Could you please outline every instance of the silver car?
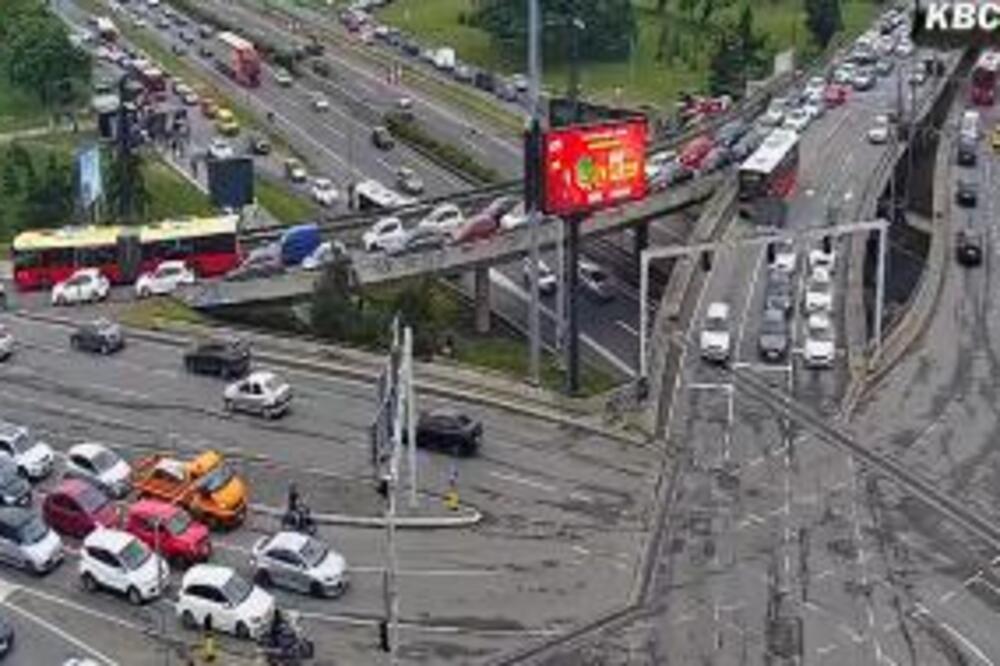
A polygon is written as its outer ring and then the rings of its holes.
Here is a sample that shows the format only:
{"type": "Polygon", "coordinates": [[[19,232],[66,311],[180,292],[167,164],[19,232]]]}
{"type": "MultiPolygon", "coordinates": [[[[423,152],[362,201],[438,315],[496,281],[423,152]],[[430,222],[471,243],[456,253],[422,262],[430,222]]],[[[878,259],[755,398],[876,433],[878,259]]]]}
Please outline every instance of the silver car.
{"type": "Polygon", "coordinates": [[[292,391],[289,385],[272,372],[264,371],[256,371],[244,378],[227,386],[224,392],[224,403],[226,411],[242,411],[260,415],[270,419],[280,416],[288,410],[292,399],[292,391]]]}
{"type": "Polygon", "coordinates": [[[0,559],[9,564],[36,573],[45,573],[55,568],[63,559],[62,541],[58,535],[46,525],[40,516],[30,509],[17,507],[0,507],[0,559]]]}
{"type": "Polygon", "coordinates": [[[2,325],[0,325],[0,360],[5,360],[13,354],[15,344],[13,335],[2,325]]]}
{"type": "Polygon", "coordinates": [[[348,584],[345,559],[320,540],[298,532],[284,531],[269,537],[263,537],[256,542],[252,550],[251,565],[255,568],[255,580],[264,587],[274,585],[311,594],[318,597],[330,597],[342,595],[348,584]]]}

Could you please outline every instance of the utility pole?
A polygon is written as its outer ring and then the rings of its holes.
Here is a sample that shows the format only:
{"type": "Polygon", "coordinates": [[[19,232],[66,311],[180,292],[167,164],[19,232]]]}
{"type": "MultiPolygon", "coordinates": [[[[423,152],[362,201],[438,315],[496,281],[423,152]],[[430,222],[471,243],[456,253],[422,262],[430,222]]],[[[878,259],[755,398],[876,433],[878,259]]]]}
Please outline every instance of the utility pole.
{"type": "Polygon", "coordinates": [[[541,347],[539,277],[539,249],[538,228],[541,222],[540,208],[542,169],[541,160],[542,124],[542,113],[540,100],[541,72],[540,25],[541,21],[539,0],[528,0],[529,92],[531,111],[530,127],[526,141],[525,168],[525,189],[527,209],[529,215],[531,271],[529,324],[530,342],[530,381],[536,385],[540,384],[540,367],[541,347]]]}
{"type": "MultiPolygon", "coordinates": [[[[568,266],[567,270],[568,306],[568,337],[566,342],[567,358],[566,391],[568,395],[573,396],[579,392],[579,370],[580,358],[579,349],[578,274],[580,243],[579,228],[583,220],[582,215],[571,215],[564,219],[563,224],[568,226],[568,266]]],[[[574,2],[570,19],[571,39],[571,54],[569,88],[569,97],[571,105],[571,122],[576,125],[581,119],[579,99],[579,33],[585,28],[585,24],[576,13],[576,7],[574,2]]]]}

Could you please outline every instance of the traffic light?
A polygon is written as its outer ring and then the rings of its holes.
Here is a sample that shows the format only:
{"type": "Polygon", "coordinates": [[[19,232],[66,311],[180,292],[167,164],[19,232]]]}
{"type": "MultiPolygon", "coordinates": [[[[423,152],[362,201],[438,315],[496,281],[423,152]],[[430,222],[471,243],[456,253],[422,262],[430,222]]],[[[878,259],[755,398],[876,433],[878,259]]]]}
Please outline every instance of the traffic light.
{"type": "Polygon", "coordinates": [[[776,251],[775,247],[773,243],[767,243],[767,261],[769,264],[773,264],[775,260],[776,251]]]}
{"type": "Polygon", "coordinates": [[[829,254],[832,250],[832,244],[831,240],[829,236],[823,236],[822,241],[822,248],[825,253],[829,254]]]}
{"type": "Polygon", "coordinates": [[[712,256],[710,251],[704,250],[706,251],[702,251],[700,259],[701,265],[702,270],[706,272],[710,271],[712,267],[712,256]]]}
{"type": "Polygon", "coordinates": [[[378,625],[379,635],[379,642],[380,650],[385,653],[389,653],[391,649],[389,637],[389,626],[387,620],[381,620],[378,625]]]}
{"type": "Polygon", "coordinates": [[[387,476],[383,476],[378,479],[376,486],[376,490],[379,496],[383,498],[387,499],[389,494],[389,480],[387,476]]]}

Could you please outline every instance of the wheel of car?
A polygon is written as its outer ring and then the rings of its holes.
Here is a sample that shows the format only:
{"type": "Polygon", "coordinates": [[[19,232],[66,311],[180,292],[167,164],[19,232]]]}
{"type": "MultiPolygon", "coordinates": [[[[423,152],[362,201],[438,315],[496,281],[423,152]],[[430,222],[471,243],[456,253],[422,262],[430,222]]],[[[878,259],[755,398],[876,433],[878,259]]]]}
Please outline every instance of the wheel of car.
{"type": "Polygon", "coordinates": [[[188,372],[192,372],[192,373],[196,371],[196,364],[193,358],[186,358],[184,361],[185,368],[188,372]]]}
{"type": "Polygon", "coordinates": [[[140,605],[143,601],[142,597],[139,591],[135,586],[131,586],[128,590],[127,595],[128,600],[131,604],[136,605],[140,605]]]}
{"type": "Polygon", "coordinates": [[[242,621],[238,621],[235,626],[235,634],[238,638],[243,639],[248,639],[250,636],[250,632],[248,626],[242,621]]]}
{"type": "Polygon", "coordinates": [[[138,297],[141,299],[146,298],[150,296],[150,293],[149,289],[144,287],[145,288],[141,288],[138,292],[138,297]]]}
{"type": "Polygon", "coordinates": [[[264,569],[260,569],[257,573],[255,577],[258,584],[263,587],[270,587],[272,584],[272,580],[268,572],[264,569]]]}
{"type": "Polygon", "coordinates": [[[94,592],[97,588],[97,582],[94,578],[90,573],[85,572],[82,575],[81,579],[83,586],[88,592],[94,592]]]}
{"type": "Polygon", "coordinates": [[[71,348],[75,350],[79,350],[80,348],[80,341],[77,337],[73,336],[71,336],[70,341],[71,348]]]}
{"type": "Polygon", "coordinates": [[[101,354],[105,355],[109,354],[111,350],[110,345],[106,342],[101,342],[99,350],[101,354]]]}
{"type": "Polygon", "coordinates": [[[193,615],[190,610],[184,610],[181,615],[181,622],[184,627],[188,629],[193,629],[197,627],[197,623],[193,615]]]}
{"type": "Polygon", "coordinates": [[[311,583],[310,590],[311,596],[320,597],[325,597],[325,592],[323,586],[318,582],[315,581],[311,583]]]}
{"type": "Polygon", "coordinates": [[[224,401],[224,408],[226,412],[231,413],[234,411],[234,405],[232,400],[228,399],[227,399],[225,400],[224,401]]]}

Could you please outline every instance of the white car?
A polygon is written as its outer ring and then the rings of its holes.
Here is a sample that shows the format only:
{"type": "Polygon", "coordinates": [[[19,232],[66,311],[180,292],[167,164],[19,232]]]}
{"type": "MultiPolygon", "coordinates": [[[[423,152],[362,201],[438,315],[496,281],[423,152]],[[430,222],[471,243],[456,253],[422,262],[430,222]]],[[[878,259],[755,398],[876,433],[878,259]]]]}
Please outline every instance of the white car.
{"type": "Polygon", "coordinates": [[[805,296],[805,310],[807,314],[819,312],[828,312],[832,309],[833,299],[833,288],[830,274],[826,269],[818,268],[813,270],[807,284],[805,296]]]}
{"type": "Polygon", "coordinates": [[[808,260],[810,272],[820,269],[824,270],[831,274],[835,272],[835,266],[836,260],[832,247],[830,252],[826,252],[820,247],[812,249],[809,253],[808,260]]]}
{"type": "Polygon", "coordinates": [[[155,553],[144,543],[128,532],[112,529],[98,528],[87,536],[80,550],[79,573],[85,589],[92,592],[102,588],[124,595],[135,606],[154,599],[161,595],[169,578],[169,568],[163,558],[155,553]]]}
{"type": "Polygon", "coordinates": [[[105,299],[109,295],[110,289],[110,284],[107,278],[101,274],[97,268],[85,268],[75,271],[67,280],[57,283],[53,288],[51,294],[51,301],[54,306],[94,302],[105,299]]]}
{"type": "Polygon", "coordinates": [[[301,265],[302,269],[310,271],[317,270],[333,262],[336,257],[344,255],[348,252],[340,241],[324,241],[317,246],[313,251],[302,260],[301,265]]]}
{"type": "MultiPolygon", "coordinates": [[[[549,294],[554,293],[557,287],[557,277],[553,270],[543,261],[539,259],[538,264],[538,280],[539,292],[543,294],[549,294]]],[[[525,288],[530,288],[532,274],[530,257],[525,257],[522,263],[522,275],[525,288]]]]}
{"type": "Polygon", "coordinates": [[[324,97],[320,95],[315,95],[312,100],[312,107],[315,111],[320,112],[325,112],[329,110],[330,106],[329,101],[324,97]]]}
{"type": "Polygon", "coordinates": [[[218,137],[211,140],[207,151],[210,158],[218,160],[228,159],[233,157],[234,153],[233,149],[229,143],[225,139],[218,137]]]}
{"type": "Polygon", "coordinates": [[[446,235],[450,235],[464,223],[465,219],[464,215],[460,209],[454,204],[446,203],[435,208],[417,224],[419,228],[427,228],[436,230],[442,234],[446,235]]]}
{"type": "Polygon", "coordinates": [[[729,306],[721,302],[713,302],[708,307],[702,331],[700,337],[700,352],[703,359],[715,362],[728,362],[731,350],[731,343],[729,313],[729,306]]]}
{"type": "Polygon", "coordinates": [[[272,536],[259,538],[252,548],[251,565],[255,570],[255,580],[264,587],[273,585],[310,594],[316,597],[334,597],[342,595],[348,584],[345,558],[323,542],[313,537],[294,531],[283,531],[272,536]]]}
{"type": "Polygon", "coordinates": [[[785,111],[784,107],[772,103],[772,104],[761,118],[760,120],[761,124],[767,127],[775,127],[781,125],[785,118],[785,111]]]}
{"type": "Polygon", "coordinates": [[[851,63],[846,63],[837,68],[834,72],[834,82],[837,84],[846,85],[850,85],[853,81],[857,71],[855,66],[851,63]]]}
{"type": "Polygon", "coordinates": [[[902,57],[906,57],[912,54],[914,48],[912,41],[908,39],[902,39],[895,45],[895,54],[902,57]]]}
{"type": "Polygon", "coordinates": [[[867,135],[868,141],[873,144],[878,145],[886,143],[889,138],[889,123],[887,115],[879,115],[875,117],[875,124],[868,130],[867,135]]]}
{"type": "Polygon", "coordinates": [[[806,104],[802,108],[803,111],[808,114],[810,121],[815,120],[822,116],[825,112],[826,108],[825,102],[821,92],[818,97],[810,97],[806,104]]]}
{"type": "Polygon", "coordinates": [[[325,207],[330,207],[336,204],[340,196],[338,191],[331,180],[327,178],[316,178],[313,182],[311,188],[311,196],[315,202],[325,207]]]}
{"type": "Polygon", "coordinates": [[[816,313],[809,316],[807,326],[807,331],[803,354],[805,366],[812,368],[828,368],[833,365],[836,353],[834,331],[829,316],[824,313],[816,313]]]}
{"type": "Polygon", "coordinates": [[[403,226],[402,221],[397,217],[387,217],[376,221],[362,236],[363,246],[367,252],[386,251],[393,251],[402,247],[406,241],[407,233],[403,226]]]}
{"type": "Polygon", "coordinates": [[[812,119],[811,113],[804,108],[798,108],[789,112],[784,118],[783,123],[783,127],[800,133],[804,131],[808,126],[812,119]]]}
{"type": "Polygon", "coordinates": [[[135,288],[138,299],[156,295],[172,294],[179,286],[194,284],[196,279],[194,272],[182,261],[176,260],[168,260],[160,263],[153,271],[144,273],[137,279],[135,288]]]}
{"type": "Polygon", "coordinates": [[[522,201],[509,211],[502,215],[500,222],[500,228],[504,231],[509,231],[520,227],[524,225],[528,222],[529,218],[525,207],[525,203],[522,201]]]}
{"type": "Polygon", "coordinates": [[[175,606],[177,614],[184,626],[192,630],[210,627],[215,630],[231,633],[241,638],[257,638],[268,629],[275,611],[275,602],[272,596],[258,587],[249,583],[229,567],[205,564],[199,564],[190,568],[183,577],[177,602],[175,606]]]}
{"type": "Polygon", "coordinates": [[[17,465],[20,472],[30,480],[35,481],[46,477],[52,470],[54,462],[54,453],[52,449],[47,443],[35,439],[27,427],[0,421],[0,454],[10,456],[17,465]]]}
{"type": "Polygon", "coordinates": [[[112,497],[121,498],[127,495],[131,488],[130,479],[132,471],[129,464],[105,445],[94,442],[87,442],[72,446],[66,453],[66,465],[64,476],[82,479],[96,486],[112,497]]]}
{"type": "Polygon", "coordinates": [[[805,93],[807,96],[822,95],[826,87],[827,83],[825,79],[821,76],[814,76],[809,79],[805,88],[805,93]]]}
{"type": "Polygon", "coordinates": [[[645,171],[647,180],[655,180],[667,165],[677,159],[677,155],[676,151],[671,150],[656,152],[647,159],[645,167],[645,171]]]}
{"type": "Polygon", "coordinates": [[[278,85],[283,87],[287,87],[292,86],[293,80],[290,74],[286,70],[280,69],[274,73],[275,80],[278,85]]]}
{"type": "Polygon", "coordinates": [[[794,244],[790,241],[776,241],[774,247],[773,261],[771,261],[770,266],[771,270],[789,274],[794,273],[797,266],[797,254],[794,244]]]}
{"type": "Polygon", "coordinates": [[[227,386],[224,390],[224,406],[227,412],[240,411],[256,414],[269,418],[276,418],[289,410],[292,397],[292,390],[289,384],[270,371],[254,371],[246,377],[227,386]]]}
{"type": "Polygon", "coordinates": [[[0,360],[5,360],[10,357],[13,353],[15,345],[15,341],[13,335],[0,323],[0,360]]]}

